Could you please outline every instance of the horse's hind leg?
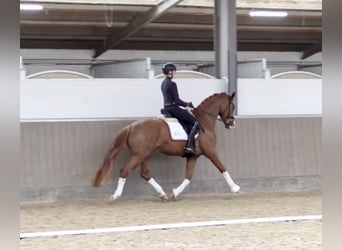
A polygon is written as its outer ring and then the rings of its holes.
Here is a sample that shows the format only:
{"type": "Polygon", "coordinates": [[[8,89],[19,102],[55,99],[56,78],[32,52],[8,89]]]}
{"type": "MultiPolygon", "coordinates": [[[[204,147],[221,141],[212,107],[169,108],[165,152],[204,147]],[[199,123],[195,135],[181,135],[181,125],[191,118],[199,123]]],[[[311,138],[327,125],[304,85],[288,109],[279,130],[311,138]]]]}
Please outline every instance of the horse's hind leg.
{"type": "Polygon", "coordinates": [[[115,192],[110,196],[110,200],[112,201],[118,199],[122,194],[126,179],[130,172],[136,168],[142,161],[139,157],[133,156],[132,156],[129,161],[125,166],[120,169],[120,174],[115,192]]]}
{"type": "Polygon", "coordinates": [[[141,167],[140,176],[150,184],[160,196],[161,199],[164,200],[168,200],[168,198],[162,187],[151,177],[149,168],[148,167],[148,158],[141,163],[141,167]]]}

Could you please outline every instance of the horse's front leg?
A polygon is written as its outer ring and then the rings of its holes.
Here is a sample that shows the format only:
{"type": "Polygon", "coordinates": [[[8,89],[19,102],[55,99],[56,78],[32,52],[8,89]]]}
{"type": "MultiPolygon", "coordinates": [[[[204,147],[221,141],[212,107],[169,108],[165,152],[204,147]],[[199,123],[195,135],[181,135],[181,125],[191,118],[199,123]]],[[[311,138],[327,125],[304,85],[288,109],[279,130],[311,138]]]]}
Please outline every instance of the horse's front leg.
{"type": "Polygon", "coordinates": [[[164,200],[168,200],[168,198],[162,187],[151,177],[149,168],[148,167],[148,159],[146,159],[146,160],[142,162],[141,167],[140,176],[150,184],[160,196],[161,199],[164,200]]]}
{"type": "Polygon", "coordinates": [[[217,168],[222,174],[227,183],[230,188],[231,192],[236,193],[240,191],[240,186],[235,183],[228,172],[225,167],[220,160],[216,152],[211,152],[210,154],[206,154],[206,157],[211,160],[211,161],[217,168]]]}
{"type": "Polygon", "coordinates": [[[183,192],[185,188],[189,185],[192,178],[195,165],[198,158],[198,156],[193,156],[195,157],[189,157],[187,158],[186,169],[186,173],[185,178],[183,181],[177,188],[173,189],[172,190],[172,196],[174,200],[179,194],[183,192]]]}

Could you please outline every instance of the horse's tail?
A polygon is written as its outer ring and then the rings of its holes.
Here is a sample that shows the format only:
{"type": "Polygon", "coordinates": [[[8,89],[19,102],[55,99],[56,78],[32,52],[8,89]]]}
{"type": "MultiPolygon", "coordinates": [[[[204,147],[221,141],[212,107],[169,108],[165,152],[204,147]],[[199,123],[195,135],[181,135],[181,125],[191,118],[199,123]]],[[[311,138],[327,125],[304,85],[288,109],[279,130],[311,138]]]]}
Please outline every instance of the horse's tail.
{"type": "Polygon", "coordinates": [[[115,160],[118,155],[122,150],[127,141],[128,136],[131,128],[131,126],[126,126],[128,127],[123,128],[117,136],[113,142],[104,160],[102,165],[97,171],[93,178],[92,183],[93,186],[98,187],[102,185],[110,174],[113,167],[113,164],[115,160]]]}

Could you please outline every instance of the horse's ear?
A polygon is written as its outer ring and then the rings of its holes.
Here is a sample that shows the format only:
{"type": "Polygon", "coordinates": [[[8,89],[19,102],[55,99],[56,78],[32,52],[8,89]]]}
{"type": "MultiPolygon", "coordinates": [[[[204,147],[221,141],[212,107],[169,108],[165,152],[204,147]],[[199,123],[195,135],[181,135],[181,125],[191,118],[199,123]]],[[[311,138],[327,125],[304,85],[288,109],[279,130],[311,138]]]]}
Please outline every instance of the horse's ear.
{"type": "Polygon", "coordinates": [[[231,100],[233,100],[236,94],[236,92],[233,92],[231,96],[231,100]]]}

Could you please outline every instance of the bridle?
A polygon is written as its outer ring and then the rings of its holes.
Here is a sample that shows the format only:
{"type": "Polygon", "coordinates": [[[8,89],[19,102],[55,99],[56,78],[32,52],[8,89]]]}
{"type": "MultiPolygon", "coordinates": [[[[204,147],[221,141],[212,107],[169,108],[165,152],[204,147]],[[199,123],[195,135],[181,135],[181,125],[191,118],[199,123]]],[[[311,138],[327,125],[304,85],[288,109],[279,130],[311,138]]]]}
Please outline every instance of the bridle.
{"type": "Polygon", "coordinates": [[[229,113],[231,113],[231,109],[230,108],[232,104],[230,97],[227,105],[224,110],[219,117],[217,115],[213,114],[210,113],[205,111],[199,110],[196,107],[195,110],[197,112],[199,112],[215,118],[217,120],[223,122],[226,128],[234,127],[235,125],[235,120],[234,116],[229,113]],[[228,109],[228,113],[226,117],[222,117],[226,112],[228,109]]]}
{"type": "Polygon", "coordinates": [[[229,129],[230,128],[234,128],[235,126],[235,119],[233,115],[232,113],[231,115],[231,105],[234,105],[229,97],[229,101],[226,107],[222,113],[221,114],[220,121],[222,121],[224,123],[225,127],[229,129]],[[223,117],[227,110],[228,108],[227,116],[225,117],[223,117]]]}

